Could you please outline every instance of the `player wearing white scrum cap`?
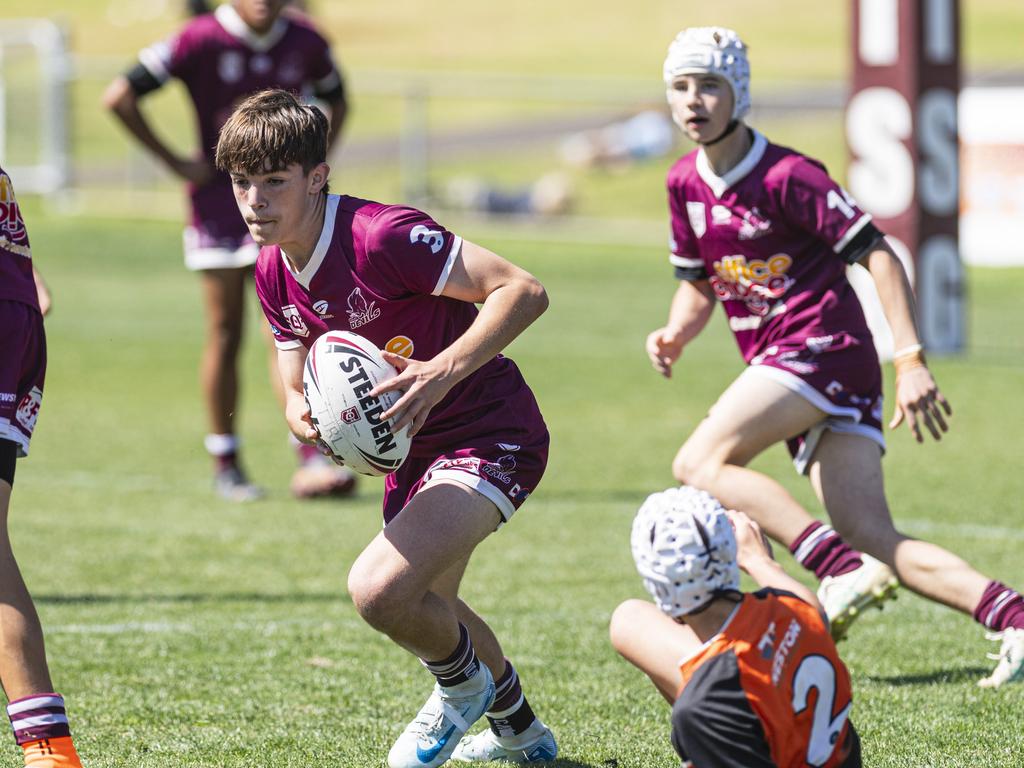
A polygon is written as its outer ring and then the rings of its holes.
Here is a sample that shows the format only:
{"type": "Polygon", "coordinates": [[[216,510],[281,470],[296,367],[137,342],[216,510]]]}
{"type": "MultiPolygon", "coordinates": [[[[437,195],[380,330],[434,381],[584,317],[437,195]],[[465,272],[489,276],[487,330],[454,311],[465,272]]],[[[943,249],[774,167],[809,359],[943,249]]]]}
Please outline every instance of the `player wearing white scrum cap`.
{"type": "Polygon", "coordinates": [[[895,528],[884,490],[882,460],[884,454],[882,368],[860,303],[847,278],[847,265],[860,264],[870,272],[894,337],[895,407],[890,430],[906,421],[915,440],[923,442],[925,431],[938,441],[947,430],[951,407],[939,389],[925,359],[915,319],[914,297],[902,264],[870,217],[816,160],[772,142],[744,122],[751,100],[747,47],[732,29],[704,27],[685,29],[670,44],[663,71],[674,121],[698,147],[675,162],[667,178],[672,233],[669,261],[679,282],[665,324],[648,335],[646,349],[654,370],[668,378],[687,345],[703,330],[719,302],[747,367],[727,389],[678,451],[671,467],[678,482],[703,488],[730,506],[743,509],[822,581],[819,593],[837,640],[857,617],[892,594],[899,582],[921,595],[971,615],[1002,641],[995,670],[979,684],[989,688],[1024,679],[1024,597],[1013,588],[983,575],[955,555],[932,544],[907,537],[895,528]],[[835,528],[813,518],[779,482],[746,466],[766,448],[786,442],[798,472],[806,475],[835,528]]]}
{"type": "MultiPolygon", "coordinates": [[[[731,118],[724,132],[714,138],[699,141],[705,145],[714,144],[731,134],[750,110],[750,70],[746,46],[733,30],[720,27],[695,27],[682,30],[670,44],[663,70],[668,99],[671,106],[676,91],[674,84],[679,76],[705,74],[720,77],[731,89],[733,100],[731,118]]],[[[677,112],[673,108],[673,117],[678,123],[677,112]]]]}
{"type": "Polygon", "coordinates": [[[861,764],[859,739],[848,717],[852,704],[849,675],[839,656],[814,593],[785,573],[772,558],[758,526],[743,513],[727,511],[708,493],[685,486],[650,495],[633,522],[631,545],[636,566],[656,605],[640,600],[625,601],[612,615],[610,634],[615,649],[648,676],[672,707],[672,742],[685,765],[750,768],[816,765],[825,768],[858,768],[861,764]],[[814,708],[806,705],[807,692],[812,686],[833,696],[828,725],[814,722],[814,708]],[[741,567],[763,588],[747,594],[739,590],[741,567]]]}

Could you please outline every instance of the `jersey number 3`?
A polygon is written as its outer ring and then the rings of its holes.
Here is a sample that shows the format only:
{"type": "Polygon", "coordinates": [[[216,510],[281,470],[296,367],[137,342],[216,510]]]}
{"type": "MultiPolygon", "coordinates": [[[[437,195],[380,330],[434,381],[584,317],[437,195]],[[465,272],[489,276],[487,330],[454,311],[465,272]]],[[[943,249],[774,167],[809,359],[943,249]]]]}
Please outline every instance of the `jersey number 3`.
{"type": "Polygon", "coordinates": [[[410,232],[410,242],[414,244],[418,242],[422,242],[429,246],[432,253],[437,254],[442,248],[444,244],[443,236],[440,231],[430,229],[423,225],[416,225],[410,232]]]}
{"type": "Polygon", "coordinates": [[[814,707],[812,724],[808,747],[807,763],[812,766],[823,766],[833,754],[853,703],[849,701],[837,715],[832,715],[836,692],[836,674],[832,663],[821,655],[809,655],[802,660],[794,676],[792,705],[795,714],[799,714],[807,708],[810,691],[815,688],[818,692],[814,707]]]}

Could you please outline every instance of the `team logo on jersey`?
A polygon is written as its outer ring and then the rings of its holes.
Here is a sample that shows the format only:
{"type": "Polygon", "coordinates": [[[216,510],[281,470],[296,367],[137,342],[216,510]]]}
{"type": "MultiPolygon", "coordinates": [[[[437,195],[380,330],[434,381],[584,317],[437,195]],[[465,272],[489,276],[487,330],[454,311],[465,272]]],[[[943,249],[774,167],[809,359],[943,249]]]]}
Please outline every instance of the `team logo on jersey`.
{"type": "Polygon", "coordinates": [[[771,232],[771,222],[762,216],[756,206],[744,213],[738,233],[739,240],[751,240],[756,239],[771,232]]]}
{"type": "Polygon", "coordinates": [[[414,342],[408,337],[403,335],[399,335],[388,340],[384,346],[385,350],[403,357],[410,360],[414,350],[414,342]]]}
{"type": "Polygon", "coordinates": [[[4,248],[13,253],[26,258],[31,258],[31,252],[26,228],[14,192],[13,185],[9,177],[4,173],[0,173],[0,248],[4,248]]]}
{"type": "Polygon", "coordinates": [[[715,204],[711,209],[712,225],[721,226],[729,224],[732,218],[732,212],[727,206],[715,204]]]}
{"type": "Polygon", "coordinates": [[[296,305],[286,305],[282,307],[282,312],[289,325],[290,330],[298,336],[305,337],[309,335],[309,330],[304,321],[296,305]]]}
{"type": "Polygon", "coordinates": [[[686,204],[686,208],[690,225],[697,238],[701,238],[705,234],[707,227],[707,221],[705,204],[701,202],[688,202],[686,204]]]}
{"type": "Polygon", "coordinates": [[[15,415],[18,423],[29,433],[33,432],[41,403],[42,390],[35,385],[25,396],[19,405],[15,415]]]}
{"type": "Polygon", "coordinates": [[[221,80],[227,83],[237,83],[244,75],[245,64],[243,55],[239,52],[235,51],[226,51],[219,56],[217,70],[221,80]]]}
{"type": "Polygon", "coordinates": [[[511,475],[514,474],[516,467],[516,458],[511,454],[506,454],[498,459],[496,462],[491,462],[483,465],[483,472],[507,485],[511,483],[511,475]]]}
{"type": "Polygon", "coordinates": [[[357,287],[349,294],[347,301],[347,308],[349,319],[350,328],[355,329],[371,322],[380,316],[381,310],[375,306],[375,301],[368,302],[362,293],[361,288],[357,287]]]}

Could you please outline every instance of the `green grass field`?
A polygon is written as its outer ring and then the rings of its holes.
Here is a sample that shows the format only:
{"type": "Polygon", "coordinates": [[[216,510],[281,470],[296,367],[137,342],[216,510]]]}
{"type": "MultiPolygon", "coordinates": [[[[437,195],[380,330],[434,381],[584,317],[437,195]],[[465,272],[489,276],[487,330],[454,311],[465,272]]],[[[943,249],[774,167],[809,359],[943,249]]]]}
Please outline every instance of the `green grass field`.
{"type": "MultiPolygon", "coordinates": [[[[283,425],[266,383],[264,351],[253,333],[245,351],[242,425],[251,472],[271,489],[267,501],[242,507],[220,502],[211,494],[195,370],[202,333],[197,283],[181,266],[176,224],[57,218],[30,204],[26,212],[37,262],[52,284],[56,307],[48,322],[50,357],[46,394],[31,458],[19,463],[11,523],[17,553],[42,616],[56,685],[67,697],[74,731],[87,766],[275,766],[381,766],[392,740],[421,704],[432,683],[416,661],[361,623],[344,591],[348,565],[379,528],[380,481],[366,480],[354,502],[294,503],[284,490],[293,465],[283,425]]],[[[676,765],[668,740],[668,712],[650,686],[609,648],[605,627],[619,600],[643,594],[629,554],[628,533],[633,512],[647,493],[670,485],[669,458],[741,364],[720,317],[687,353],[671,383],[652,374],[641,350],[644,334],[662,320],[674,284],[660,249],[548,244],[497,239],[471,226],[462,231],[536,272],[550,290],[551,310],[510,350],[535,388],[554,437],[546,481],[511,524],[480,547],[467,575],[465,597],[494,622],[537,710],[559,735],[564,766],[651,768],[676,765]]],[[[1021,271],[971,271],[971,349],[965,356],[934,361],[938,379],[956,411],[950,436],[939,445],[916,446],[904,432],[893,435],[886,464],[891,502],[903,529],[947,545],[1002,580],[1023,585],[1019,458],[1014,445],[1024,421],[1012,398],[1024,388],[1024,325],[1017,297],[1024,287],[1021,271]]],[[[1024,686],[993,692],[976,689],[994,647],[971,621],[905,593],[884,612],[866,617],[841,649],[855,683],[854,719],[863,737],[867,766],[1019,766],[1024,749],[1020,723],[1024,686]]],[[[779,449],[757,460],[813,508],[812,496],[779,449]]],[[[17,762],[11,741],[0,748],[0,762],[17,762]]]]}

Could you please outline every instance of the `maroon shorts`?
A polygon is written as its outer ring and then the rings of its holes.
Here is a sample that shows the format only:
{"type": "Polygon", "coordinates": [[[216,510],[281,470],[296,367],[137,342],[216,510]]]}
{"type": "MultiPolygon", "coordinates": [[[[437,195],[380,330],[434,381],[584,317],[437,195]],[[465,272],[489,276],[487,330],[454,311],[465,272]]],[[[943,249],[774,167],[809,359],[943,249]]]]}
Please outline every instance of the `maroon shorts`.
{"type": "Polygon", "coordinates": [[[799,394],[826,414],[826,418],[810,430],[787,441],[787,445],[798,473],[805,473],[823,431],[859,434],[877,443],[884,452],[885,444],[881,423],[883,404],[881,368],[873,342],[845,333],[831,335],[779,342],[752,360],[744,375],[768,377],[799,394]]]}
{"type": "Polygon", "coordinates": [[[46,367],[46,345],[42,317],[38,310],[21,302],[0,300],[0,361],[0,439],[17,443],[19,456],[27,455],[42,398],[46,367]]]}
{"type": "Polygon", "coordinates": [[[410,456],[400,468],[386,477],[383,510],[385,524],[391,521],[421,489],[442,481],[456,482],[476,490],[494,503],[500,512],[503,522],[507,522],[539,484],[545,471],[548,456],[549,436],[546,430],[533,438],[530,444],[507,443],[492,435],[469,440],[459,448],[431,458],[421,458],[410,456]]]}

